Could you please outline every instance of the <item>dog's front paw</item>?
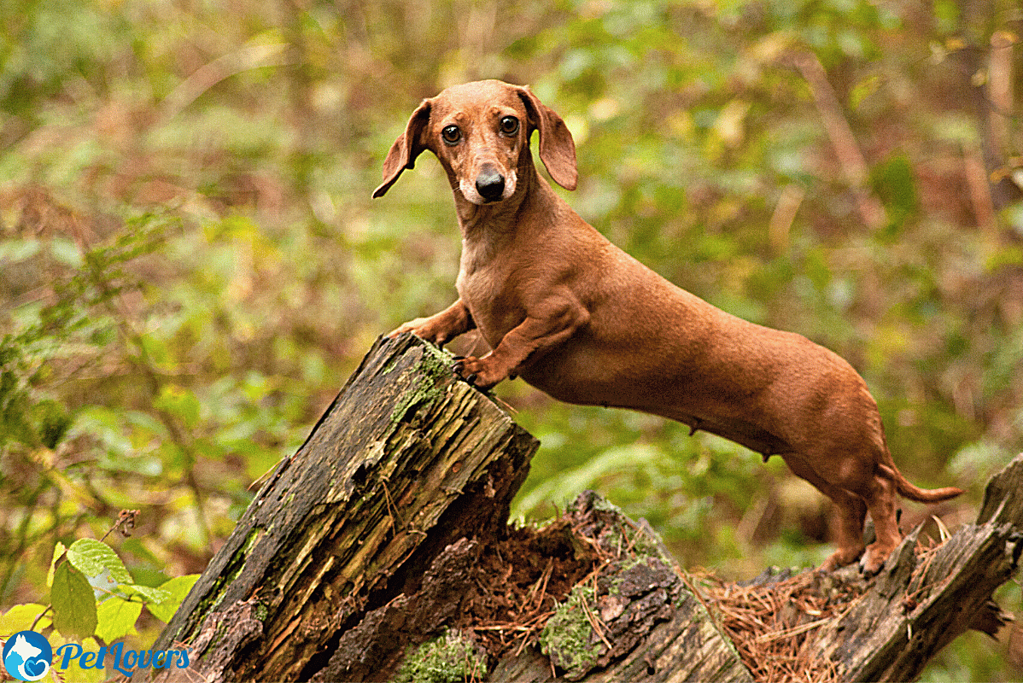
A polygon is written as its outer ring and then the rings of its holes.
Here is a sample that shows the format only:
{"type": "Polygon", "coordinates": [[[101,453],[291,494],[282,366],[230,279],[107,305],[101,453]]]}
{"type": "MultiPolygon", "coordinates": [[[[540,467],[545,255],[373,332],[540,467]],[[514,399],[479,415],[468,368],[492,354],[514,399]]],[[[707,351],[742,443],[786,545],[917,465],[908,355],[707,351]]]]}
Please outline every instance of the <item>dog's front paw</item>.
{"type": "Polygon", "coordinates": [[[498,367],[490,354],[482,358],[468,357],[456,357],[451,369],[455,374],[471,385],[481,390],[487,390],[494,386],[508,376],[508,372],[498,367]]]}
{"type": "Polygon", "coordinates": [[[437,326],[432,318],[418,318],[401,325],[390,332],[386,336],[393,339],[404,333],[409,332],[424,340],[435,344],[440,347],[448,340],[445,334],[437,326]]]}

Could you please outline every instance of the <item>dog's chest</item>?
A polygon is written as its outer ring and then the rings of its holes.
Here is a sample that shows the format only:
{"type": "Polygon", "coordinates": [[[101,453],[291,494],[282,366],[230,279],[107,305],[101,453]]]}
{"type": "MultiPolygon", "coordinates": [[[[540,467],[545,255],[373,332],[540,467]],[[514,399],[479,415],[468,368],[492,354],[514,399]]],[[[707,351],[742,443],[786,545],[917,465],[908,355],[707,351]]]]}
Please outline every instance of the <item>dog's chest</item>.
{"type": "Polygon", "coordinates": [[[483,259],[473,260],[471,255],[463,250],[462,265],[456,283],[456,287],[461,299],[469,309],[478,328],[492,348],[512,329],[521,323],[525,317],[525,310],[515,288],[507,285],[512,270],[498,259],[483,259]]]}

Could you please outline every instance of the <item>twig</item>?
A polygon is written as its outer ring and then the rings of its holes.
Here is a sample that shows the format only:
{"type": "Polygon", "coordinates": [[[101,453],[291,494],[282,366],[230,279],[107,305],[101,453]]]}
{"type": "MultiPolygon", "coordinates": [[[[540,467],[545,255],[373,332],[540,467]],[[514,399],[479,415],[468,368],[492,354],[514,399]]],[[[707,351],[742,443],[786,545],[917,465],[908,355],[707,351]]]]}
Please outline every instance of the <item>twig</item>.
{"type": "Polygon", "coordinates": [[[772,642],[779,639],[792,637],[814,629],[833,620],[830,618],[826,618],[773,633],[765,633],[758,636],[754,639],[755,642],[762,643],[772,642]]]}
{"type": "Polygon", "coordinates": [[[35,628],[38,623],[46,613],[52,610],[52,605],[47,605],[35,618],[30,626],[28,630],[35,630],[35,628]]]}
{"type": "Polygon", "coordinates": [[[222,56],[200,67],[173,90],[161,103],[161,118],[165,123],[176,116],[204,93],[220,82],[234,75],[253,69],[274,66],[283,66],[293,62],[293,58],[289,55],[286,44],[261,44],[249,46],[222,56]]]}
{"type": "Polygon", "coordinates": [[[130,536],[129,530],[134,528],[137,516],[140,514],[140,510],[136,510],[122,509],[119,514],[118,518],[115,522],[104,534],[99,540],[102,542],[114,531],[119,529],[124,536],[130,536]]]}
{"type": "MultiPolygon", "coordinates": [[[[801,186],[794,184],[783,187],[768,226],[768,234],[770,246],[775,254],[783,254],[788,248],[790,231],[797,213],[805,196],[805,191],[801,186]]],[[[762,514],[768,505],[767,498],[761,498],[756,507],[758,516],[762,514]]]]}
{"type": "Polygon", "coordinates": [[[809,86],[813,97],[845,177],[853,192],[861,218],[872,231],[882,228],[887,224],[888,220],[885,210],[878,198],[872,194],[867,186],[869,176],[868,167],[850,126],[842,112],[841,104],[827,77],[826,71],[816,55],[810,52],[803,52],[794,57],[793,62],[809,86]]]}
{"type": "MultiPolygon", "coordinates": [[[[594,631],[610,652],[613,648],[611,644],[605,636],[604,631],[606,627],[601,621],[590,609],[585,598],[581,596],[579,603],[583,610],[594,631]]],[[[593,575],[593,582],[596,586],[596,575],[593,575]]],[[[596,588],[593,593],[596,595],[596,588]]]]}
{"type": "Polygon", "coordinates": [[[987,172],[980,148],[976,145],[963,144],[963,153],[964,173],[974,214],[976,218],[977,225],[983,235],[993,242],[997,236],[997,226],[994,199],[992,195],[987,172]]]}
{"type": "Polygon", "coordinates": [[[993,33],[990,39],[991,49],[989,55],[988,78],[988,98],[994,104],[989,113],[989,128],[993,150],[1000,160],[1009,155],[1011,139],[1010,115],[1013,110],[1013,69],[1012,62],[1014,45],[1019,39],[1010,32],[1005,30],[998,30],[993,33]]]}

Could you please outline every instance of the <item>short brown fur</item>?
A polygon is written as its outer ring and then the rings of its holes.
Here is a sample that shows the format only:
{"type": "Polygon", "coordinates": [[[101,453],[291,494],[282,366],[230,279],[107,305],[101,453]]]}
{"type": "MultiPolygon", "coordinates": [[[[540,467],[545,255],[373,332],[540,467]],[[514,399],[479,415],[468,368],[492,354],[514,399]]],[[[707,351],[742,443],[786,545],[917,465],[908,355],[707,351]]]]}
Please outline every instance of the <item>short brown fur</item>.
{"type": "Polygon", "coordinates": [[[902,538],[896,519],[897,494],[921,502],[939,502],[963,493],[957,487],[923,490],[906,481],[889,454],[877,405],[857,372],[843,358],[799,335],[763,327],[728,314],[669,282],[618,248],[578,216],[536,171],[528,144],[532,131],[539,131],[539,154],[553,180],[567,189],[575,189],[577,178],[574,142],[562,119],[526,88],[491,80],[451,87],[418,106],[384,161],[384,182],[373,194],[381,197],[424,149],[434,152],[448,176],[454,196],[463,243],[456,302],[439,314],[405,323],[390,334],[409,332],[440,345],[476,327],[492,350],[484,356],[459,359],[455,371],[481,389],[515,376],[565,402],[629,408],[667,417],[734,441],[766,456],[781,455],[792,471],[833,500],[837,510],[837,549],[821,566],[824,571],[860,560],[865,572],[876,573],[902,538]],[[865,549],[862,538],[866,512],[874,519],[877,540],[865,549]]]}

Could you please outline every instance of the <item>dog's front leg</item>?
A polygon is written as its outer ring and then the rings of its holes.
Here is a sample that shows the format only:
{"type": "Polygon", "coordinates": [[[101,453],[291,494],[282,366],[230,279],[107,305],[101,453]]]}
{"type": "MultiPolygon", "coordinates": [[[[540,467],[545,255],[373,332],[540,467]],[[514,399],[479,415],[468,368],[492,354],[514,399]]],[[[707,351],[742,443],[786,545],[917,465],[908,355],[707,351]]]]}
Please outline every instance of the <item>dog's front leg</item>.
{"type": "Polygon", "coordinates": [[[448,341],[476,327],[475,323],[466,305],[459,299],[445,310],[432,316],[424,318],[418,318],[403,324],[391,332],[386,336],[393,338],[404,332],[410,332],[423,339],[442,346],[448,341]]]}
{"type": "Polygon", "coordinates": [[[514,378],[526,362],[563,343],[589,321],[589,311],[574,298],[558,299],[551,298],[505,335],[493,351],[480,358],[472,357],[461,358],[455,363],[454,371],[479,389],[487,389],[509,377],[514,378]]]}

